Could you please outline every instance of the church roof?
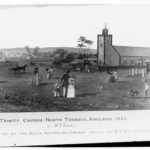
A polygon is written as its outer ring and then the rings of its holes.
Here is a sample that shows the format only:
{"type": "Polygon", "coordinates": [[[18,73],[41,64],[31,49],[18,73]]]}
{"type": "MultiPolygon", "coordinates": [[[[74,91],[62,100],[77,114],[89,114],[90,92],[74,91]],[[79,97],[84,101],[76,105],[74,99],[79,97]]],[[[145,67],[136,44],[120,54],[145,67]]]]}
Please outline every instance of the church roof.
{"type": "Polygon", "coordinates": [[[139,57],[143,56],[146,57],[150,57],[150,48],[146,47],[139,47],[125,46],[113,46],[117,52],[118,52],[120,56],[128,56],[139,57]]]}

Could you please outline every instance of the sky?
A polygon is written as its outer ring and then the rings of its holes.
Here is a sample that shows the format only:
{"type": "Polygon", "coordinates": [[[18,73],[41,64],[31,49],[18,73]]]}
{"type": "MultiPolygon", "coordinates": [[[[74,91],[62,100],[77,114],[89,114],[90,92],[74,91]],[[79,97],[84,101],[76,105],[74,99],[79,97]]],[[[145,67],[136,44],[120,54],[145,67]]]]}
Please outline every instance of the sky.
{"type": "Polygon", "coordinates": [[[106,23],[109,30],[109,34],[113,34],[113,45],[131,46],[135,46],[150,47],[150,21],[149,17],[150,11],[150,4],[112,4],[110,5],[98,5],[64,6],[55,6],[39,7],[32,5],[32,7],[13,7],[15,8],[7,7],[0,7],[0,48],[7,48],[24,47],[27,45],[30,47],[40,46],[38,47],[76,47],[79,36],[84,36],[88,39],[92,40],[94,43],[91,48],[97,48],[97,34],[101,34],[101,31],[106,23]]]}

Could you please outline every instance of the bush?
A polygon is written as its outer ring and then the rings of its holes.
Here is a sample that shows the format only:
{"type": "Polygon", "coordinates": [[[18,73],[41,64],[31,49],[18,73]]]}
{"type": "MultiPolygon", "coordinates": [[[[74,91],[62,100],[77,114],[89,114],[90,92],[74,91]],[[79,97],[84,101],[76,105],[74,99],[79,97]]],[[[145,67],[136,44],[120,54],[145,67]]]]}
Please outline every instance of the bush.
{"type": "Polygon", "coordinates": [[[60,59],[56,59],[53,61],[53,65],[62,65],[62,61],[60,59]]]}
{"type": "Polygon", "coordinates": [[[78,59],[82,59],[81,60],[84,58],[84,54],[79,54],[78,59]]]}
{"type": "Polygon", "coordinates": [[[74,54],[73,53],[69,53],[68,55],[67,53],[66,59],[69,63],[70,62],[74,60],[74,54]]]}
{"type": "Polygon", "coordinates": [[[65,63],[69,63],[73,61],[74,61],[75,56],[74,55],[76,54],[70,53],[66,55],[65,58],[62,59],[62,62],[65,63]]]}
{"type": "Polygon", "coordinates": [[[60,49],[56,49],[53,53],[54,56],[59,55],[59,57],[63,57],[66,53],[67,55],[67,51],[63,49],[59,48],[60,49]]]}

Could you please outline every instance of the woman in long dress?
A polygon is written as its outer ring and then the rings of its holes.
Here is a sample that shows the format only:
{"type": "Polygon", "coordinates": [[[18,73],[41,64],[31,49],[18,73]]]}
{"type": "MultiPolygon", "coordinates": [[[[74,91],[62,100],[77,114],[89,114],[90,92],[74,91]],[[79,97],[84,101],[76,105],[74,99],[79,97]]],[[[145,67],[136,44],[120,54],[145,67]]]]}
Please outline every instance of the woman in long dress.
{"type": "Polygon", "coordinates": [[[35,82],[36,86],[40,86],[39,85],[40,80],[39,73],[36,73],[35,78],[35,82]]]}
{"type": "Polygon", "coordinates": [[[70,76],[69,81],[68,80],[69,83],[68,87],[67,98],[75,98],[75,78],[72,76],[70,76]]]}
{"type": "Polygon", "coordinates": [[[46,72],[47,74],[46,78],[49,79],[50,79],[50,72],[49,68],[46,68],[46,72]]]}

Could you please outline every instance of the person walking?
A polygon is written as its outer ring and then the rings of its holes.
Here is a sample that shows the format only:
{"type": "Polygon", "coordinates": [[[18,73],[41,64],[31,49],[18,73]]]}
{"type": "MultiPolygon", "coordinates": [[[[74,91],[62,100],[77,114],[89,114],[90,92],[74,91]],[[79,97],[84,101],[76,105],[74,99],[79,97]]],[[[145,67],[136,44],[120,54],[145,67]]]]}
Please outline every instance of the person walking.
{"type": "Polygon", "coordinates": [[[47,80],[51,79],[53,74],[53,66],[49,67],[51,68],[46,68],[47,76],[47,80]]]}
{"type": "Polygon", "coordinates": [[[53,75],[53,69],[54,69],[52,65],[49,70],[50,75],[50,79],[52,79],[53,75]]]}
{"type": "Polygon", "coordinates": [[[70,71],[68,70],[63,76],[61,80],[60,84],[63,90],[63,97],[67,97],[68,89],[69,81],[70,75],[70,71]]]}
{"type": "Polygon", "coordinates": [[[34,74],[36,77],[36,73],[37,74],[39,70],[38,71],[38,66],[35,66],[34,70],[34,74]]]}
{"type": "Polygon", "coordinates": [[[34,71],[33,77],[32,80],[32,85],[36,85],[36,81],[37,77],[38,76],[40,75],[37,75],[39,71],[38,68],[38,66],[35,66],[34,71]]]}
{"type": "Polygon", "coordinates": [[[49,80],[50,76],[50,72],[49,68],[46,68],[47,77],[46,75],[47,80],[49,80]]]}
{"type": "Polygon", "coordinates": [[[35,78],[35,85],[38,86],[39,86],[40,82],[40,78],[39,73],[36,73],[35,78]]]}
{"type": "Polygon", "coordinates": [[[144,80],[144,86],[145,98],[144,96],[145,100],[147,98],[147,94],[150,86],[148,85],[147,80],[144,80]]]}

